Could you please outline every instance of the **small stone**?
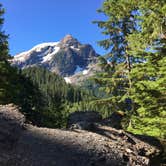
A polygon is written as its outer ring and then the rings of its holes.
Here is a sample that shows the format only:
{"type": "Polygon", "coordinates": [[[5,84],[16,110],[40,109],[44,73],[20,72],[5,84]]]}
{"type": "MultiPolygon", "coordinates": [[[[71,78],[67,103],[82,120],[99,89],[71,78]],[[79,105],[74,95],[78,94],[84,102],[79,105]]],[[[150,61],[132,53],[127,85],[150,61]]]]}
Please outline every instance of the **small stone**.
{"type": "Polygon", "coordinates": [[[124,150],[128,153],[132,153],[132,150],[127,148],[127,149],[124,150]]]}

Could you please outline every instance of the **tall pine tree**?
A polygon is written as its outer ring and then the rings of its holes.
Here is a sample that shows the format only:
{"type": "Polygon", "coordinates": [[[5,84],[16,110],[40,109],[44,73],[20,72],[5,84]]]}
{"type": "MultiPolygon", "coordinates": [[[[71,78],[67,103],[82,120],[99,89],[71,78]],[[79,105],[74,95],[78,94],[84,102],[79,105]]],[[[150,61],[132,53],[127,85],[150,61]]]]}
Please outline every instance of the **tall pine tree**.
{"type": "Polygon", "coordinates": [[[101,74],[101,76],[95,78],[96,82],[100,84],[105,88],[105,92],[109,94],[110,97],[102,100],[96,101],[100,103],[106,104],[108,103],[113,111],[126,111],[128,109],[134,109],[132,104],[131,106],[130,98],[132,83],[130,72],[131,72],[133,63],[136,61],[137,57],[133,57],[129,52],[130,46],[126,38],[135,31],[137,30],[137,20],[134,16],[136,11],[134,2],[131,6],[130,1],[123,1],[106,0],[103,5],[99,12],[105,14],[108,19],[105,21],[95,21],[98,25],[103,30],[102,33],[107,36],[107,39],[99,42],[99,46],[100,45],[110,52],[106,56],[106,58],[102,57],[100,58],[101,62],[101,66],[102,66],[105,72],[101,74]],[[128,106],[130,101],[130,108],[128,106]]]}
{"type": "Polygon", "coordinates": [[[3,18],[4,10],[1,4],[0,5],[0,102],[1,104],[6,103],[7,103],[11,102],[17,90],[15,86],[15,74],[13,74],[17,71],[15,69],[11,67],[8,61],[8,60],[10,57],[8,51],[8,40],[7,42],[8,37],[4,32],[2,29],[3,24],[4,20],[3,18]]]}
{"type": "Polygon", "coordinates": [[[139,62],[134,64],[133,69],[131,73],[131,77],[133,81],[132,92],[131,98],[137,105],[136,112],[137,110],[138,115],[132,114],[130,126],[127,128],[131,131],[138,133],[143,133],[160,137],[165,138],[166,136],[165,128],[166,124],[164,119],[166,118],[166,69],[165,65],[166,59],[166,4],[164,0],[156,1],[158,0],[142,0],[138,2],[137,7],[140,13],[140,14],[135,17],[139,17],[139,27],[140,31],[138,31],[128,36],[128,43],[130,43],[130,53],[134,56],[140,57],[139,62]]]}
{"type": "MultiPolygon", "coordinates": [[[[100,12],[104,13],[107,17],[107,21],[98,21],[97,23],[99,27],[103,29],[103,33],[109,37],[105,40],[100,42],[100,45],[107,49],[111,49],[106,60],[102,58],[102,63],[107,72],[103,74],[105,76],[97,79],[98,83],[104,83],[108,92],[110,93],[110,98],[104,100],[106,104],[114,105],[114,109],[125,111],[126,107],[129,111],[130,119],[128,130],[138,133],[142,133],[161,137],[165,137],[164,126],[165,126],[164,117],[166,114],[166,91],[165,86],[166,75],[164,61],[165,63],[166,16],[166,7],[165,0],[157,1],[159,0],[142,0],[136,1],[128,0],[130,1],[122,0],[106,0],[103,4],[103,6],[100,12]]],[[[98,102],[104,102],[102,100],[98,102]]]]}

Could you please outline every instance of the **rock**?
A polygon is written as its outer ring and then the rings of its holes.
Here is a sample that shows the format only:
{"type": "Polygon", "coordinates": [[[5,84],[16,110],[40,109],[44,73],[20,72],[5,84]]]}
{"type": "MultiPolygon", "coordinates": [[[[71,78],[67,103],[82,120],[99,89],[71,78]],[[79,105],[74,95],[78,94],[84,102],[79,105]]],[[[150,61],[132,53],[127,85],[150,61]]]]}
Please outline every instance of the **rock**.
{"type": "Polygon", "coordinates": [[[25,118],[22,114],[18,112],[18,108],[11,104],[8,105],[0,106],[1,110],[0,108],[0,148],[6,147],[4,148],[10,148],[18,138],[24,126],[25,118]]]}
{"type": "Polygon", "coordinates": [[[67,124],[67,128],[75,128],[80,129],[91,130],[89,129],[93,128],[93,124],[99,122],[97,123],[101,122],[102,118],[102,117],[98,112],[92,111],[79,111],[75,112],[69,115],[67,124]]]}
{"type": "MultiPolygon", "coordinates": [[[[122,130],[118,130],[114,128],[108,126],[94,125],[95,129],[93,132],[91,132],[84,130],[75,129],[74,131],[70,130],[66,130],[43,128],[36,127],[25,123],[25,117],[21,114],[16,106],[12,105],[6,105],[4,106],[0,106],[0,139],[1,137],[0,146],[0,166],[71,166],[140,166],[146,166],[150,165],[151,160],[158,156],[160,152],[159,148],[143,141],[139,139],[135,136],[122,130]]],[[[77,114],[73,114],[70,118],[69,122],[73,123],[75,119],[84,121],[88,121],[89,123],[99,121],[101,119],[100,115],[93,112],[77,114]],[[82,116],[85,115],[85,118],[82,116]]]]}
{"type": "Polygon", "coordinates": [[[7,163],[11,156],[11,154],[10,154],[15,144],[19,138],[24,127],[25,118],[22,114],[18,112],[18,107],[17,107],[12,104],[8,104],[10,105],[0,105],[0,165],[7,165],[7,163]]]}
{"type": "Polygon", "coordinates": [[[119,112],[113,112],[110,117],[103,119],[102,124],[108,126],[118,129],[122,129],[121,122],[122,120],[125,115],[123,112],[117,111],[119,112]]]}
{"type": "Polygon", "coordinates": [[[89,123],[84,121],[80,121],[80,122],[75,123],[70,126],[69,129],[74,130],[72,129],[86,130],[93,131],[94,127],[94,123],[90,123],[89,121],[89,123]]]}
{"type": "Polygon", "coordinates": [[[112,127],[118,129],[122,129],[121,122],[123,118],[126,115],[122,112],[113,112],[110,117],[103,119],[102,118],[102,117],[98,112],[94,111],[78,111],[69,115],[67,126],[67,128],[76,129],[93,130],[94,126],[96,126],[96,123],[103,125],[112,127]]]}

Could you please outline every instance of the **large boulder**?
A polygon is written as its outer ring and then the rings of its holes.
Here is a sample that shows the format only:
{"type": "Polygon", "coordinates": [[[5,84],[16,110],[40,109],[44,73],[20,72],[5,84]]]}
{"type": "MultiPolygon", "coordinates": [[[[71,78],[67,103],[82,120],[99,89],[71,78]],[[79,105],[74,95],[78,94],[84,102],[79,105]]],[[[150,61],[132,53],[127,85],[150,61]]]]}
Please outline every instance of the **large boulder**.
{"type": "Polygon", "coordinates": [[[98,112],[94,111],[76,111],[78,112],[71,113],[68,118],[67,124],[67,128],[74,129],[74,128],[77,129],[91,130],[93,128],[93,124],[98,123],[100,123],[102,121],[102,117],[98,112]]]}
{"type": "Polygon", "coordinates": [[[102,125],[104,125],[112,127],[118,129],[122,129],[122,125],[121,125],[123,117],[124,119],[125,114],[123,112],[119,111],[116,112],[113,112],[109,117],[102,120],[102,125]]]}
{"type": "Polygon", "coordinates": [[[118,129],[122,129],[122,125],[121,124],[122,120],[125,115],[124,113],[119,111],[115,112],[112,113],[108,118],[102,119],[102,117],[98,112],[94,111],[78,111],[71,113],[68,118],[67,127],[67,128],[74,129],[75,129],[93,130],[95,125],[100,125],[109,126],[118,129]]]}

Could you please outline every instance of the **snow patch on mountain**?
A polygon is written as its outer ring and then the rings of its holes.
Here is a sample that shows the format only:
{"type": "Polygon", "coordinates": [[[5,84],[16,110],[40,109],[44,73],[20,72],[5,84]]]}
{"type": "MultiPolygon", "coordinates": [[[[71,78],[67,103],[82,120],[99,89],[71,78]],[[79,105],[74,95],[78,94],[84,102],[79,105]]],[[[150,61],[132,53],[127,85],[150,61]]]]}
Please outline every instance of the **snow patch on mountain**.
{"type": "Polygon", "coordinates": [[[72,50],[80,51],[80,49],[73,46],[70,46],[70,48],[74,49],[72,50]]]}
{"type": "Polygon", "coordinates": [[[47,61],[51,59],[52,55],[58,52],[60,48],[56,46],[60,43],[58,42],[47,42],[49,43],[44,43],[37,45],[28,51],[26,51],[16,55],[17,56],[14,56],[13,62],[23,62],[27,60],[31,55],[32,52],[40,52],[38,53],[43,52],[41,51],[47,47],[54,47],[54,51],[50,54],[49,54],[44,57],[45,54],[41,53],[42,54],[38,54],[38,57],[43,57],[43,61],[41,62],[43,62],[47,61]]]}
{"type": "Polygon", "coordinates": [[[43,59],[41,63],[44,63],[51,60],[54,55],[60,50],[60,47],[54,47],[54,49],[52,53],[48,54],[47,55],[43,57],[43,59]]]}
{"type": "Polygon", "coordinates": [[[82,73],[84,74],[82,75],[85,75],[89,73],[89,70],[86,69],[85,70],[84,69],[82,73]]]}
{"type": "Polygon", "coordinates": [[[39,44],[33,47],[30,51],[34,51],[34,49],[37,53],[38,52],[42,51],[42,49],[50,46],[53,47],[57,46],[60,42],[49,42],[45,43],[39,44]]]}
{"type": "Polygon", "coordinates": [[[15,56],[13,61],[15,62],[19,61],[22,62],[26,61],[29,57],[30,55],[28,53],[29,51],[25,52],[24,52],[15,56]]]}
{"type": "Polygon", "coordinates": [[[64,77],[64,81],[65,79],[66,83],[70,83],[71,85],[72,82],[70,78],[68,77],[64,77]]]}

